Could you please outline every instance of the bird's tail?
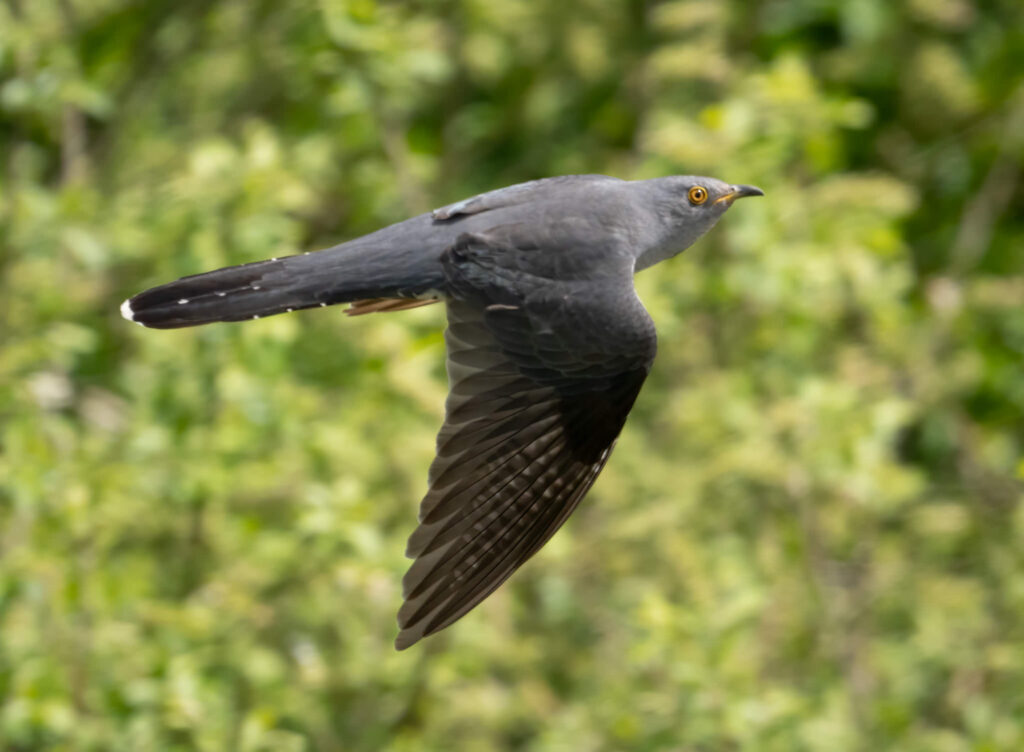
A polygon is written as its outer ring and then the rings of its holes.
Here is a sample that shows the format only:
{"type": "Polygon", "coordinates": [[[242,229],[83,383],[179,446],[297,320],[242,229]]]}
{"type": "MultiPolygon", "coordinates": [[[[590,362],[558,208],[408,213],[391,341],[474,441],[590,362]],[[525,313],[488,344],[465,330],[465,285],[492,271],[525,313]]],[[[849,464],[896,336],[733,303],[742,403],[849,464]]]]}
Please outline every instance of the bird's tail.
{"type": "Polygon", "coordinates": [[[423,297],[427,291],[440,285],[439,263],[426,268],[417,260],[367,252],[364,248],[343,245],[323,251],[256,262],[186,277],[139,293],[121,304],[123,317],[147,327],[166,329],[194,326],[214,322],[247,320],[290,311],[370,299],[423,297]]]}

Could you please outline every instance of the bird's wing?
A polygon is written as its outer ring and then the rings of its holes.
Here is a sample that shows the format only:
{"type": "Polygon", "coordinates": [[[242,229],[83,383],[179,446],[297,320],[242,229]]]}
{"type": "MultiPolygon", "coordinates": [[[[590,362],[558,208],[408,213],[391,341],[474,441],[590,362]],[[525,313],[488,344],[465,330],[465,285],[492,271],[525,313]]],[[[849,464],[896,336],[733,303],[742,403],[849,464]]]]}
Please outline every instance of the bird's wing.
{"type": "Polygon", "coordinates": [[[657,342],[653,324],[632,288],[632,266],[624,261],[603,275],[567,274],[563,267],[558,278],[531,276],[526,270],[545,266],[532,263],[529,254],[546,252],[525,244],[513,248],[491,236],[465,235],[443,257],[450,286],[446,337],[450,391],[429,479],[431,485],[420,507],[420,524],[409,540],[407,555],[415,559],[403,582],[405,601],[399,613],[400,633],[395,644],[400,650],[456,621],[492,592],[548,540],[573,511],[605,463],[653,361],[657,342]]]}

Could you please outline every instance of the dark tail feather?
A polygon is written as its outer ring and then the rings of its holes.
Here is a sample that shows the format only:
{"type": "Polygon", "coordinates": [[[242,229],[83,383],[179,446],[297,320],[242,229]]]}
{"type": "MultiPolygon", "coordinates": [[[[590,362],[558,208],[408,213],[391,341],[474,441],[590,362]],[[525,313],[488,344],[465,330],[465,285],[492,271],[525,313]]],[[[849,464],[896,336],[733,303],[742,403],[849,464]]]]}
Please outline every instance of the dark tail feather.
{"type": "Polygon", "coordinates": [[[148,327],[157,328],[179,328],[220,321],[239,321],[341,301],[332,300],[325,274],[318,274],[311,264],[296,264],[303,256],[294,256],[235,266],[188,277],[147,290],[122,303],[121,311],[125,318],[148,327]]]}
{"type": "Polygon", "coordinates": [[[222,321],[240,321],[302,309],[370,299],[389,298],[419,299],[433,297],[445,285],[440,253],[450,240],[447,236],[438,237],[431,214],[424,214],[329,249],[230,267],[184,278],[145,291],[125,301],[120,308],[124,317],[147,327],[160,328],[178,328],[222,321]]]}
{"type": "Polygon", "coordinates": [[[396,263],[382,254],[361,252],[358,248],[337,247],[324,251],[261,261],[190,276],[145,291],[125,301],[120,309],[124,317],[147,327],[168,329],[194,326],[213,322],[246,320],[297,310],[373,298],[415,298],[441,283],[434,269],[441,270],[437,261],[427,268],[417,268],[415,263],[396,263]]]}

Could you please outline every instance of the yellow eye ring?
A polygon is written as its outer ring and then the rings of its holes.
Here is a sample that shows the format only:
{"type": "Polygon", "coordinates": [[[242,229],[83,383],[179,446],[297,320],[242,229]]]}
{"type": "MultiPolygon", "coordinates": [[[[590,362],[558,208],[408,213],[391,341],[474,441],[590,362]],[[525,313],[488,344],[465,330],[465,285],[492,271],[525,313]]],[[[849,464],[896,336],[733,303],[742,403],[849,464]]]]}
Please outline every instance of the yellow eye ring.
{"type": "Polygon", "coordinates": [[[688,196],[689,201],[694,205],[700,205],[705,203],[708,198],[708,192],[703,186],[694,186],[689,189],[688,196]]]}

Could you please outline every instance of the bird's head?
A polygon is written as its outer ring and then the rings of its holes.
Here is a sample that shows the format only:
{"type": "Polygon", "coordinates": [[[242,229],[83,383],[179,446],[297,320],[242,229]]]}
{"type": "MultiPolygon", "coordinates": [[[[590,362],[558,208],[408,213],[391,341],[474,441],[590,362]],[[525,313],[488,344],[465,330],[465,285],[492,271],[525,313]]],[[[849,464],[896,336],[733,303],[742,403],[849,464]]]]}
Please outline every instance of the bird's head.
{"type": "Polygon", "coordinates": [[[755,186],[739,184],[730,184],[714,178],[701,176],[673,176],[637,182],[646,195],[645,202],[654,215],[657,237],[637,260],[636,268],[641,269],[680,253],[711,229],[726,211],[737,199],[750,196],[763,196],[764,192],[755,186]]]}

